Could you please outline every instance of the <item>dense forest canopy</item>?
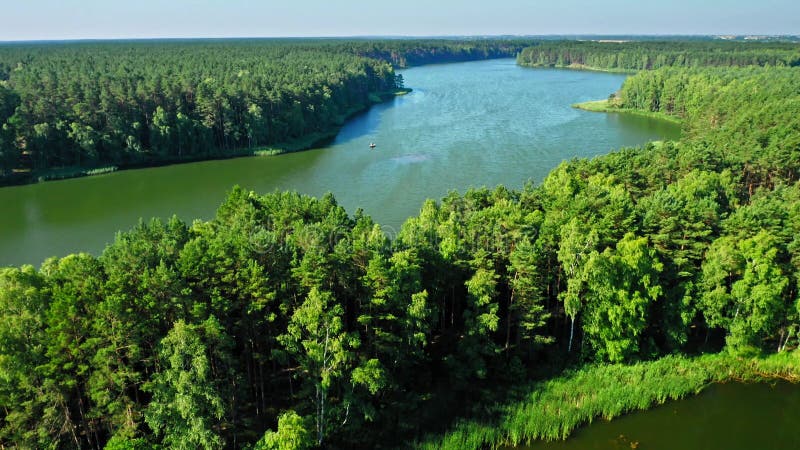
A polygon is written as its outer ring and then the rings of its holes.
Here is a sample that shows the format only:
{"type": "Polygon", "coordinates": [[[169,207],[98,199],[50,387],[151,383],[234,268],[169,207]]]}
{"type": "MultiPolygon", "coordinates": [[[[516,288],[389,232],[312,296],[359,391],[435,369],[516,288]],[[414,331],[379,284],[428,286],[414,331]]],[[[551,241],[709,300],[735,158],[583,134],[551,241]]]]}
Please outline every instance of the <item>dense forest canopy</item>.
{"type": "Polygon", "coordinates": [[[566,67],[576,67],[609,70],[631,71],[655,69],[666,67],[696,67],[719,66],[723,67],[746,66],[800,66],[800,46],[796,43],[766,42],[691,41],[637,42],[615,42],[571,41],[549,42],[544,41],[522,51],[517,60],[523,66],[566,67]]]}
{"type": "Polygon", "coordinates": [[[402,86],[402,78],[395,75],[394,66],[515,56],[531,40],[393,40],[389,41],[273,39],[267,40],[152,41],[14,44],[0,45],[0,183],[26,182],[51,176],[59,169],[120,167],[249,154],[268,146],[284,146],[293,141],[330,136],[346,118],[402,86]]]}
{"type": "Polygon", "coordinates": [[[396,88],[395,74],[390,64],[349,54],[274,45],[136,43],[132,44],[102,44],[56,45],[35,47],[13,46],[0,48],[1,57],[13,66],[2,95],[4,107],[3,171],[7,176],[14,170],[43,171],[53,167],[127,164],[215,155],[281,142],[326,129],[342,121],[344,116],[369,104],[371,95],[396,88]]]}
{"type": "MultiPolygon", "coordinates": [[[[629,77],[615,99],[621,107],[663,112],[683,119],[684,138],[562,163],[538,186],[473,190],[426,202],[393,241],[361,210],[351,216],[329,195],[316,199],[292,193],[255,194],[235,187],[210,222],[147,221],[122,234],[98,257],[83,253],[46,261],[38,270],[30,266],[0,269],[0,436],[0,446],[30,448],[250,448],[263,449],[399,447],[443,425],[456,414],[491,403],[497,392],[533,375],[548,375],[564,364],[633,362],[675,353],[726,350],[739,354],[786,351],[798,347],[800,260],[800,91],[800,70],[791,67],[661,68],[629,77]]],[[[33,68],[11,69],[12,89],[3,88],[4,104],[22,102],[14,109],[0,108],[7,119],[63,107],[63,102],[17,94],[18,86],[38,86],[60,99],[72,99],[72,111],[54,112],[106,121],[84,102],[98,101],[136,118],[144,110],[126,106],[139,101],[175,121],[193,98],[196,114],[211,114],[197,141],[234,146],[244,137],[231,132],[224,111],[237,111],[233,97],[286,94],[299,109],[295,118],[337,113],[395,81],[390,64],[345,53],[336,56],[317,49],[258,48],[271,58],[258,59],[239,47],[222,51],[214,46],[109,48],[88,46],[40,50],[33,68]],[[311,109],[313,94],[342,83],[334,111],[311,109]],[[102,86],[106,101],[86,97],[86,86],[102,86]],[[71,58],[81,61],[70,73],[62,65],[71,58]]],[[[165,141],[163,151],[176,151],[176,141],[165,141]]]]}

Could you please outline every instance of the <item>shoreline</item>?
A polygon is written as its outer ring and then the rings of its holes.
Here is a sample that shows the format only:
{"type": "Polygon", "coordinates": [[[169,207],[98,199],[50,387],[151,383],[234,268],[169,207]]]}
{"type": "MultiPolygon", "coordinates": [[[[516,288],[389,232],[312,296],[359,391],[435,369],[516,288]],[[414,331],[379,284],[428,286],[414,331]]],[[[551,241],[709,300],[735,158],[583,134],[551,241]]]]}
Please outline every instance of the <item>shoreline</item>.
{"type": "Polygon", "coordinates": [[[564,441],[579,427],[592,423],[597,418],[608,420],[631,413],[648,410],[665,403],[698,394],[713,384],[736,383],[761,383],[775,381],[800,382],[800,349],[764,357],[744,358],[725,353],[707,354],[694,357],[671,355],[655,360],[630,364],[592,365],[568,371],[561,375],[530,383],[527,393],[498,405],[495,409],[495,419],[463,418],[445,433],[429,435],[425,440],[414,443],[414,448],[427,450],[446,449],[514,448],[540,441],[564,441]]]}
{"type": "Polygon", "coordinates": [[[659,112],[654,112],[630,108],[623,108],[616,106],[606,99],[607,100],[597,100],[578,103],[571,105],[574,108],[590,112],[611,113],[615,113],[635,115],[662,120],[678,125],[682,125],[683,122],[680,118],[659,112]]]}
{"type": "Polygon", "coordinates": [[[24,172],[4,179],[0,179],[0,188],[43,183],[76,178],[81,178],[106,174],[120,171],[135,170],[206,161],[222,160],[247,157],[257,157],[274,156],[313,149],[327,145],[336,137],[348,120],[359,114],[367,111],[374,105],[384,103],[396,97],[406,95],[414,91],[410,88],[404,88],[391,91],[369,93],[368,104],[346,111],[336,123],[328,130],[311,133],[288,141],[267,146],[231,150],[226,154],[199,155],[195,157],[151,161],[121,165],[115,165],[83,168],[79,167],[64,167],[33,174],[24,172]]]}
{"type": "Polygon", "coordinates": [[[520,67],[539,69],[543,68],[546,69],[562,69],[584,71],[621,74],[627,74],[632,75],[637,73],[641,70],[630,69],[608,68],[603,68],[579,64],[560,65],[556,64],[528,64],[517,62],[520,67]]]}
{"type": "MultiPolygon", "coordinates": [[[[577,103],[570,106],[574,108],[590,112],[617,113],[635,115],[662,120],[678,125],[683,125],[683,119],[660,112],[654,112],[630,108],[622,108],[614,105],[607,99],[577,103]]],[[[524,68],[542,69],[559,69],[583,71],[632,75],[638,73],[640,70],[624,69],[611,69],[589,66],[580,64],[560,65],[534,65],[521,63],[517,60],[517,65],[524,68]]]]}
{"type": "MultiPolygon", "coordinates": [[[[331,129],[312,133],[284,142],[253,148],[234,149],[225,154],[199,155],[195,157],[140,162],[128,164],[90,167],[62,167],[35,174],[28,172],[17,173],[0,180],[0,188],[25,185],[108,174],[119,171],[135,170],[206,161],[210,161],[249,157],[277,156],[327,146],[338,134],[346,122],[357,114],[367,111],[374,105],[386,102],[395,97],[413,93],[413,88],[401,88],[393,91],[369,93],[369,104],[347,111],[331,129]]],[[[608,105],[608,99],[574,104],[571,107],[592,112],[623,113],[637,115],[665,120],[680,125],[682,120],[662,113],[656,113],[626,108],[616,108],[608,105]]],[[[576,64],[566,65],[537,65],[521,64],[517,61],[518,66],[526,68],[549,68],[611,73],[635,74],[636,70],[614,69],[606,69],[576,64]]],[[[471,61],[473,60],[414,64],[402,68],[414,67],[435,64],[446,64],[471,61]]],[[[493,56],[485,59],[500,59],[504,56],[493,56]]]]}

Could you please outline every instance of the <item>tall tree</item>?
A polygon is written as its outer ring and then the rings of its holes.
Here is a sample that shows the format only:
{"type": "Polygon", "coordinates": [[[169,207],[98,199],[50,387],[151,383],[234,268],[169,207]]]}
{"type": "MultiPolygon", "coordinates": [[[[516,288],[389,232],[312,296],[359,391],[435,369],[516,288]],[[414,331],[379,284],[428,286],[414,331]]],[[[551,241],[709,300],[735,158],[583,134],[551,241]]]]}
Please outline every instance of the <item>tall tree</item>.
{"type": "Polygon", "coordinates": [[[63,423],[56,404],[48,404],[49,393],[46,384],[48,380],[40,368],[46,363],[46,314],[49,302],[45,290],[45,281],[31,265],[20,268],[0,268],[0,404],[5,406],[0,410],[0,447],[41,448],[51,448],[59,445],[57,433],[63,423]]]}
{"type": "Polygon", "coordinates": [[[344,376],[352,360],[351,349],[358,345],[357,337],[349,335],[344,329],[342,318],[343,308],[335,302],[331,293],[312,288],[305,300],[294,312],[288,325],[286,333],[278,337],[286,352],[299,366],[296,376],[302,380],[303,390],[302,398],[309,399],[311,413],[314,418],[317,445],[322,445],[326,437],[332,430],[332,419],[347,414],[347,405],[340,405],[330,400],[330,392],[338,388],[337,384],[344,376]]]}
{"type": "Polygon", "coordinates": [[[161,370],[153,376],[153,381],[147,386],[147,390],[152,393],[152,400],[145,413],[146,422],[165,445],[175,449],[220,449],[225,446],[218,425],[225,413],[225,404],[220,393],[220,388],[212,373],[212,361],[207,344],[204,340],[219,333],[218,324],[215,320],[210,320],[200,326],[189,325],[182,321],[177,322],[160,344],[159,356],[162,362],[161,370]]]}
{"type": "Polygon", "coordinates": [[[595,251],[599,239],[596,230],[587,230],[585,225],[576,218],[572,218],[562,229],[558,253],[558,260],[565,274],[567,289],[559,293],[559,300],[563,303],[565,312],[570,319],[570,331],[568,347],[568,352],[571,352],[573,343],[576,317],[583,307],[586,281],[588,276],[586,265],[590,257],[595,251]]]}
{"type": "Polygon", "coordinates": [[[761,231],[756,235],[738,242],[730,237],[723,237],[714,242],[703,265],[704,294],[701,300],[706,319],[711,327],[721,327],[727,331],[726,342],[733,351],[750,346],[762,347],[764,339],[770,338],[786,314],[790,312],[789,300],[785,297],[789,281],[779,263],[777,242],[769,232],[761,231]]]}
{"type": "Polygon", "coordinates": [[[655,250],[650,247],[646,237],[637,238],[633,233],[628,233],[617,244],[615,250],[607,249],[602,253],[595,253],[587,264],[588,279],[587,286],[589,300],[584,322],[584,327],[588,342],[595,350],[599,358],[613,362],[619,362],[635,358],[642,349],[641,339],[650,322],[650,313],[653,304],[661,298],[664,289],[658,284],[659,274],[663,269],[663,264],[658,260],[655,250]]]}

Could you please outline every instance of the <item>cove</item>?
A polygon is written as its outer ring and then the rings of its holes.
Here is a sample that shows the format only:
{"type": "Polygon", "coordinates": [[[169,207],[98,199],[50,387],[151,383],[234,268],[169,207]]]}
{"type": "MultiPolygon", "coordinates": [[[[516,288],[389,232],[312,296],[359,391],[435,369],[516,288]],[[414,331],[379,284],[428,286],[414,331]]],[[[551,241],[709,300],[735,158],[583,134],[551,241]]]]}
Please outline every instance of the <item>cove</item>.
{"type": "Polygon", "coordinates": [[[359,207],[383,225],[389,237],[393,236],[406,218],[417,213],[425,198],[439,198],[449,191],[502,184],[517,189],[528,181],[539,183],[549,171],[565,159],[599,155],[624,146],[635,146],[653,140],[678,138],[679,126],[655,119],[621,114],[600,114],[573,109],[572,104],[606,97],[620,87],[626,75],[583,71],[521,68],[511,58],[473,62],[423,66],[400,71],[413,93],[376,106],[350,120],[328,147],[272,157],[250,157],[126,171],[103,175],[0,189],[0,265],[40,264],[45,258],[83,251],[99,254],[119,230],[128,230],[141,218],[167,218],[174,214],[184,220],[210,218],[233,184],[262,193],[277,190],[292,190],[318,196],[330,191],[351,214],[359,207]]]}
{"type": "Polygon", "coordinates": [[[598,419],[592,424],[577,430],[568,440],[553,442],[540,442],[528,447],[516,447],[516,450],[668,450],[678,449],[687,450],[777,450],[800,448],[800,430],[796,425],[800,408],[800,389],[795,385],[783,382],[774,384],[747,384],[733,383],[712,385],[696,396],[668,403],[646,411],[632,413],[608,422],[598,419]]]}

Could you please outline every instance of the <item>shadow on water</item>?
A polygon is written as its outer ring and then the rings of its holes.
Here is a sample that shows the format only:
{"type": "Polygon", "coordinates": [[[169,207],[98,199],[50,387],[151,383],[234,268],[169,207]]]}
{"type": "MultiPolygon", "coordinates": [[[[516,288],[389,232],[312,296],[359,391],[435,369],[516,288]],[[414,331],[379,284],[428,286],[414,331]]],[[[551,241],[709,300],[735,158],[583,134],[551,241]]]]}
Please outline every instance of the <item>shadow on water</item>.
{"type": "Polygon", "coordinates": [[[612,126],[616,126],[625,129],[631,129],[642,130],[657,135],[662,136],[664,140],[676,140],[680,138],[681,132],[680,126],[668,121],[656,118],[632,114],[618,113],[605,113],[607,122],[612,126]]]}
{"type": "Polygon", "coordinates": [[[381,118],[388,109],[395,108],[404,101],[406,97],[414,95],[414,91],[403,96],[397,96],[386,102],[377,104],[366,110],[358,113],[349,118],[347,122],[332,141],[331,145],[345,145],[353,141],[363,137],[376,134],[381,124],[381,118]]]}

